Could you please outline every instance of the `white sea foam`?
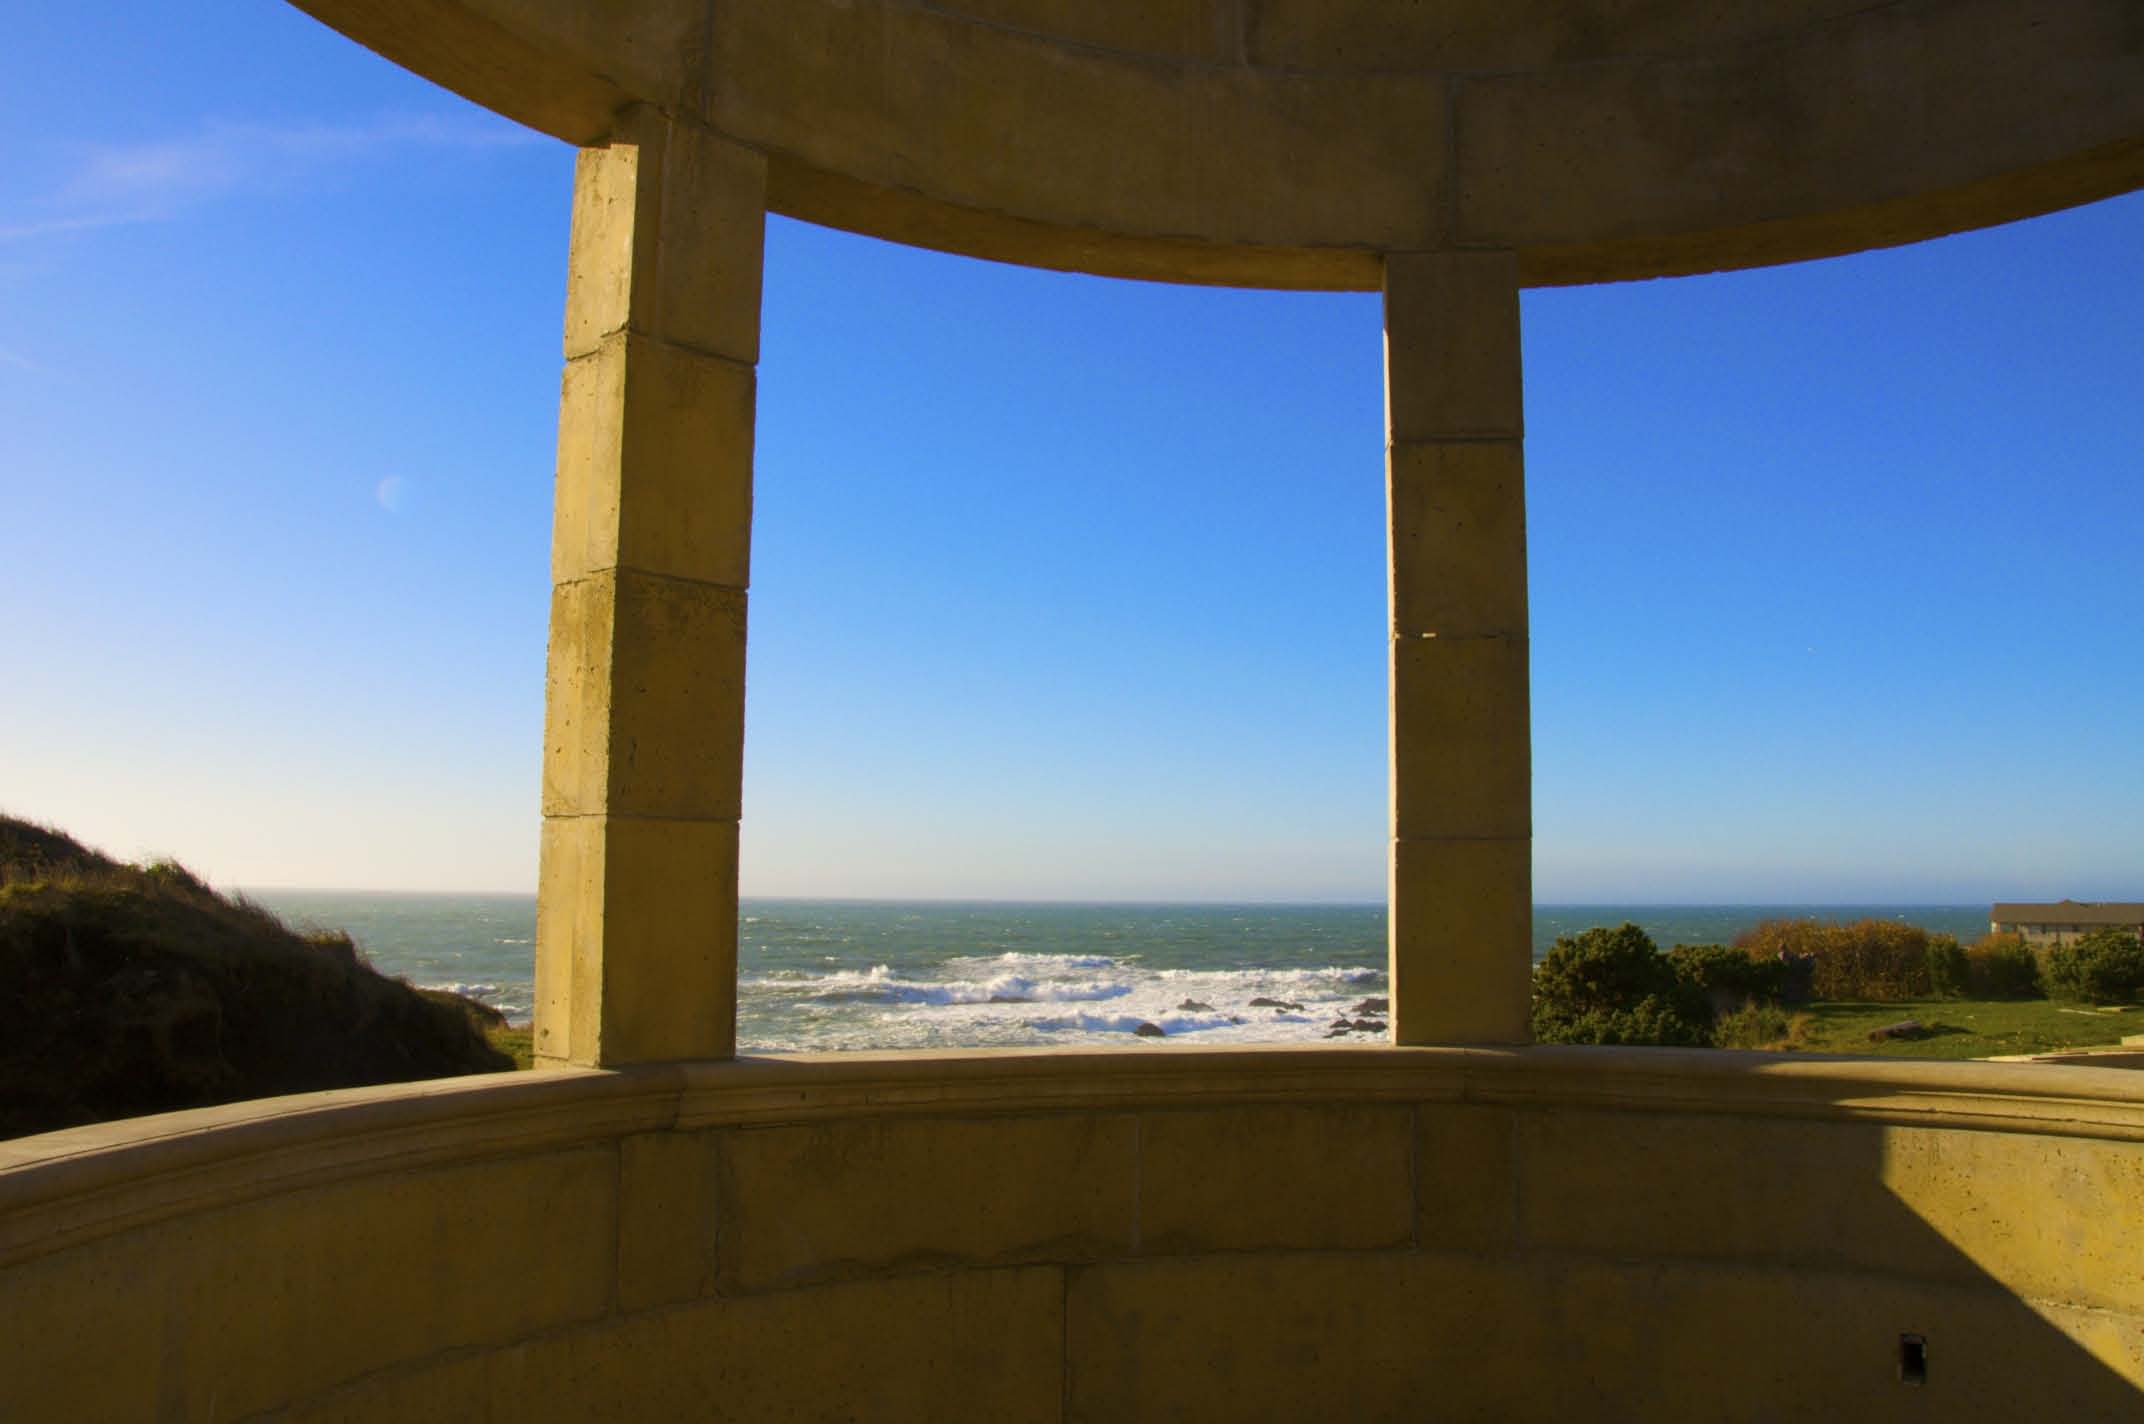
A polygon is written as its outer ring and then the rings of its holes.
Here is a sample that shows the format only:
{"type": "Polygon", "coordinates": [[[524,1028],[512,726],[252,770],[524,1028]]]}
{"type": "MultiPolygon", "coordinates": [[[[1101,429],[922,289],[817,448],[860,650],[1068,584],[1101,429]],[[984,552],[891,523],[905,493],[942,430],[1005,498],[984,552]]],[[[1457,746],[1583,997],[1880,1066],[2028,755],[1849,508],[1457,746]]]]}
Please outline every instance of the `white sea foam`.
{"type": "Polygon", "coordinates": [[[744,980],[743,988],[784,989],[801,999],[821,1001],[861,1000],[904,1005],[972,1005],[976,1004],[1091,1001],[1121,997],[1133,992],[1132,985],[1113,980],[1056,981],[1015,974],[1002,974],[979,980],[910,980],[883,964],[862,972],[842,972],[813,976],[793,974],[744,980]]]}
{"type": "Polygon", "coordinates": [[[503,1013],[510,1023],[519,1026],[526,1026],[534,1012],[532,985],[489,982],[443,981],[419,983],[419,988],[453,993],[482,1003],[503,1013]]]}
{"type": "Polygon", "coordinates": [[[1093,970],[1116,968],[1120,959],[1111,956],[1008,951],[997,955],[957,957],[946,961],[945,966],[948,970],[961,971],[971,966],[987,966],[1028,967],[1045,972],[1052,969],[1093,970]]]}
{"type": "Polygon", "coordinates": [[[1315,969],[1254,968],[1237,971],[1174,969],[1159,971],[1159,977],[1204,980],[1220,977],[1253,980],[1268,986],[1291,984],[1313,986],[1329,983],[1361,984],[1383,979],[1384,971],[1380,968],[1353,966],[1329,966],[1315,969]]]}
{"type": "Polygon", "coordinates": [[[502,993],[502,986],[496,983],[484,982],[458,982],[421,983],[420,988],[451,993],[480,1000],[487,1000],[502,993]]]}
{"type": "MultiPolygon", "coordinates": [[[[787,969],[744,980],[745,1041],[754,1049],[784,1051],[859,1047],[926,1048],[960,1045],[1002,1045],[1181,1040],[1246,1043],[1324,1040],[1339,1022],[1382,1017],[1361,1000],[1381,992],[1382,971],[1358,966],[1145,969],[1133,956],[1010,954],[947,959],[924,973],[904,974],[887,965],[823,973],[787,969]]],[[[1346,1038],[1372,1042],[1374,1031],[1345,1034],[1346,1038]]]]}

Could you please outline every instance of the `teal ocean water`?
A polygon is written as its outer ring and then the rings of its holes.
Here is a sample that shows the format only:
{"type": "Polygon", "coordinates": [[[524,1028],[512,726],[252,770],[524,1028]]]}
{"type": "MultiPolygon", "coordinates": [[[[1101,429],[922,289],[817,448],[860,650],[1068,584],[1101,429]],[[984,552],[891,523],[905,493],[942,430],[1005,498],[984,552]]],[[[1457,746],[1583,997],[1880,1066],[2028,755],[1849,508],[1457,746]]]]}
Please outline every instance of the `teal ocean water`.
{"type": "MultiPolygon", "coordinates": [[[[743,903],[740,931],[740,1044],[755,1051],[1120,1042],[1148,1023],[1173,1039],[1219,1043],[1324,1039],[1334,1020],[1385,994],[1385,917],[1381,905],[1114,905],[754,900],[743,903]]],[[[382,972],[474,995],[525,1021],[533,1009],[534,899],[529,896],[274,891],[253,891],[251,897],[295,923],[347,930],[382,972]]],[[[1897,919],[1970,940],[1986,930],[1987,906],[1677,906],[1539,905],[1534,919],[1537,959],[1560,936],[1600,924],[1639,923],[1662,944],[1725,942],[1760,920],[1785,916],[1897,919]]]]}

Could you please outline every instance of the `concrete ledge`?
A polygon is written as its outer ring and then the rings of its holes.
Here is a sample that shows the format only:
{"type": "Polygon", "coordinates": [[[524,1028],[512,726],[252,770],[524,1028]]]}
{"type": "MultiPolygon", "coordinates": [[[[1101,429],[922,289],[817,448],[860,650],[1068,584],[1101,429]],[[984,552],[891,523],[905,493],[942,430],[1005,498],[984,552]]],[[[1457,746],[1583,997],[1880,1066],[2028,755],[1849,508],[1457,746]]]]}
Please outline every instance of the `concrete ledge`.
{"type": "Polygon", "coordinates": [[[1460,1102],[1494,1106],[1876,1122],[2144,1142],[2144,1077],[2125,1070],[2033,1064],[1926,1062],[1657,1049],[1531,1047],[1515,1049],[1280,1047],[1251,1051],[1169,1047],[1142,1052],[1083,1050],[785,1055],[614,1070],[548,1070],[309,1094],[133,1119],[0,1142],[0,1265],[176,1214],[351,1177],[526,1152],[661,1130],[916,1115],[1021,1114],[1262,1103],[1460,1102]]]}
{"type": "Polygon", "coordinates": [[[539,1071],[302,1094],[118,1121],[0,1142],[0,1269],[37,1255],[160,1220],[366,1175],[566,1147],[670,1126],[680,1081],[672,1068],[615,1072],[539,1071]]]}
{"type": "Polygon", "coordinates": [[[1370,1416],[1406,1414],[1422,1388],[1504,1417],[1551,1419],[1576,1388],[1666,1419],[1690,1380],[1846,1419],[1885,1376],[1899,1330],[1935,1332],[1956,1352],[1946,1417],[2004,1419],[1983,1360],[2031,1359],[2047,1405],[2098,1418],[2144,1382],[2144,1246],[2128,1228],[2144,1205],[2144,1079],[2122,1070],[1622,1049],[1305,1048],[853,1054],[499,1075],[271,1100],[48,1134],[0,1146],[0,1313],[41,1327],[0,1337],[0,1416],[454,1418],[453,1400],[557,1417],[658,1417],[717,1399],[834,1415],[864,1399],[891,1419],[993,1413],[1123,1418],[1310,1413],[1322,1402],[1370,1416]]]}

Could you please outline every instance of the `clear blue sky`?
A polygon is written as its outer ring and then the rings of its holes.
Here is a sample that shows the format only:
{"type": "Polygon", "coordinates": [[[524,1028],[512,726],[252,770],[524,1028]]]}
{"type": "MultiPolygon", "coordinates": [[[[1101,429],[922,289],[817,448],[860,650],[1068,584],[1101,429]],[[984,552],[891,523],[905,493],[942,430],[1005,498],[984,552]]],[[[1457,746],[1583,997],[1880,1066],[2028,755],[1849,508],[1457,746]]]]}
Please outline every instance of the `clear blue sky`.
{"type": "MultiPolygon", "coordinates": [[[[432,89],[273,0],[17,6],[0,65],[0,457],[0,808],[57,823],[124,856],[166,852],[232,884],[527,889],[534,881],[551,462],[571,153],[432,89]]],[[[1997,230],[1791,269],[1526,296],[1539,899],[1738,902],[2144,896],[2144,197],[1997,230]]],[[[1374,297],[1174,289],[992,267],[773,220],[768,237],[746,791],[747,893],[1082,898],[1381,898],[1384,705],[1379,313],[1374,297]]]]}

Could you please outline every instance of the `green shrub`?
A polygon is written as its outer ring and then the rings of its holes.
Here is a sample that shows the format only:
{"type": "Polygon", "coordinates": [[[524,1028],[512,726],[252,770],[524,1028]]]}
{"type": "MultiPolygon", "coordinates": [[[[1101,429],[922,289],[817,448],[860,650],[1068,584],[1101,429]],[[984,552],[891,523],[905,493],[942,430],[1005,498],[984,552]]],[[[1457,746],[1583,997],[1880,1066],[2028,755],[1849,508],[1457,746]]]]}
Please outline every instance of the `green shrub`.
{"type": "Polygon", "coordinates": [[[1613,929],[1594,927],[1574,936],[1561,936],[1535,970],[1532,1024],[1535,1040],[1545,1043],[1632,1044],[1699,1046],[1710,1043],[1712,1015],[1701,988],[1679,976],[1673,963],[1637,925],[1627,923],[1613,929]]]}
{"type": "Polygon", "coordinates": [[[1929,997],[1931,989],[1927,931],[1895,921],[1870,918],[1846,925],[1804,919],[1767,921],[1736,937],[1735,944],[1756,959],[1794,959],[1807,956],[1813,965],[1811,987],[1816,997],[1833,1000],[1899,1000],[1929,997]]]}
{"type": "Polygon", "coordinates": [[[1714,1026],[1714,1041],[1717,1047],[1752,1050],[1797,1048],[1806,1045],[1810,1019],[1807,1013],[1791,1014],[1778,1004],[1752,1001],[1717,1017],[1714,1026]]]}
{"type": "Polygon", "coordinates": [[[2049,950],[2045,962],[2045,976],[2050,993],[2058,997],[2103,1003],[2129,1002],[2144,985],[2144,949],[2134,934],[2111,927],[2082,936],[2072,944],[2049,950]]]}
{"type": "Polygon", "coordinates": [[[1982,938],[1967,949],[1969,990],[1974,997],[1999,999],[2036,997],[2042,994],[2039,959],[2018,935],[1991,935],[1982,938]]]}
{"type": "Polygon", "coordinates": [[[1698,1047],[1711,1046],[1711,1028],[1701,1004],[1695,1010],[1679,997],[1647,996],[1627,1008],[1614,1010],[1590,1010],[1559,1020],[1551,1030],[1536,1029],[1535,1036],[1538,1042],[1571,1044],[1698,1047]]]}
{"type": "Polygon", "coordinates": [[[1953,937],[1947,934],[1937,934],[1929,937],[1926,954],[1931,993],[1944,997],[1962,997],[1969,992],[1971,976],[1970,960],[1964,947],[1953,937]]]}
{"type": "Polygon", "coordinates": [[[1733,995],[1736,1002],[1752,998],[1776,997],[1777,964],[1754,960],[1745,951],[1718,944],[1678,945],[1668,952],[1669,962],[1678,980],[1711,994],[1733,995]]]}

